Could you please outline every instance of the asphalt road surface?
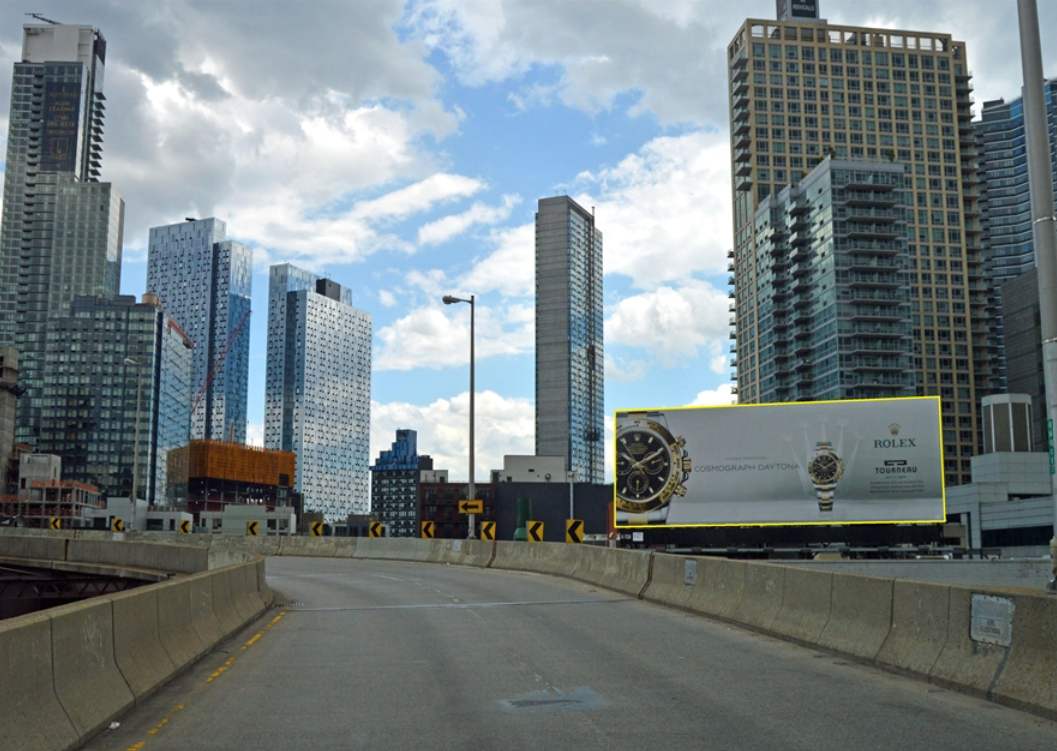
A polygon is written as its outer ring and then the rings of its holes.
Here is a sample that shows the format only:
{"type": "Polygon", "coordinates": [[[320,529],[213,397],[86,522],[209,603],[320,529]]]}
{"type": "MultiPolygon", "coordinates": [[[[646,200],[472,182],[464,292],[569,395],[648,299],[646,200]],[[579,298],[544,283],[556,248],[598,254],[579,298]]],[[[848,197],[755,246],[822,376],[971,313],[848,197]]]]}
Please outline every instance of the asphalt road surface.
{"type": "Polygon", "coordinates": [[[89,749],[251,749],[255,751],[299,749],[651,749],[854,751],[861,749],[895,749],[1037,751],[1057,748],[1057,723],[747,631],[568,580],[536,575],[431,564],[285,557],[268,559],[268,579],[284,608],[273,608],[88,745],[89,749]]]}

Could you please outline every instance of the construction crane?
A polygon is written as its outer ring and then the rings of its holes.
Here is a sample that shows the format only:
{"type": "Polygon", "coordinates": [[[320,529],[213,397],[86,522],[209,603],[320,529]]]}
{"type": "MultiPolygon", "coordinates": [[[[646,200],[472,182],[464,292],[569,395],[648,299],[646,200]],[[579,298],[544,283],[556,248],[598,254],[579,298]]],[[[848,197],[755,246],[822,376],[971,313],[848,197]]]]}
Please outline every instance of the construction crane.
{"type": "Polygon", "coordinates": [[[61,22],[55,21],[51,19],[47,18],[42,15],[38,13],[27,13],[24,15],[27,15],[44,22],[55,25],[62,25],[61,22]]]}
{"type": "Polygon", "coordinates": [[[237,338],[241,329],[250,315],[251,311],[247,310],[240,319],[223,351],[220,354],[210,371],[205,382],[197,394],[192,405],[191,413],[192,417],[199,406],[221,366],[224,362],[230,350],[237,338]]]}

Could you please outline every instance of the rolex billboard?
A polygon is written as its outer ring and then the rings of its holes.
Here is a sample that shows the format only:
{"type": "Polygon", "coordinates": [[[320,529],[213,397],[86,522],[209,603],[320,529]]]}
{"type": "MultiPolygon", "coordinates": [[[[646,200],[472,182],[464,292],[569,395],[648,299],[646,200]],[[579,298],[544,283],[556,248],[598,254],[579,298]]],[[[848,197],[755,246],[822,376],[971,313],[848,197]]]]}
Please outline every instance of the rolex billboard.
{"type": "Polygon", "coordinates": [[[906,398],[627,411],[616,412],[614,488],[617,526],[719,526],[945,522],[945,498],[939,397],[906,398]]]}

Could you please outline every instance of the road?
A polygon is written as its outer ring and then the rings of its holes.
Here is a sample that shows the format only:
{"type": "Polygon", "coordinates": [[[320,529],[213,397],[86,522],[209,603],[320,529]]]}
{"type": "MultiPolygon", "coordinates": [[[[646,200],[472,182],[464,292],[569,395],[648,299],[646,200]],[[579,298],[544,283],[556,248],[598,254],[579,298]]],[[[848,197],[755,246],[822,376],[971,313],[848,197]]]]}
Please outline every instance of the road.
{"type": "Polygon", "coordinates": [[[1057,749],[1057,723],[700,617],[625,597],[581,583],[538,575],[431,564],[286,557],[268,559],[268,580],[285,608],[276,608],[172,682],[86,747],[90,749],[254,749],[567,749],[784,749],[810,751],[904,748],[1024,750],[1057,749]]]}

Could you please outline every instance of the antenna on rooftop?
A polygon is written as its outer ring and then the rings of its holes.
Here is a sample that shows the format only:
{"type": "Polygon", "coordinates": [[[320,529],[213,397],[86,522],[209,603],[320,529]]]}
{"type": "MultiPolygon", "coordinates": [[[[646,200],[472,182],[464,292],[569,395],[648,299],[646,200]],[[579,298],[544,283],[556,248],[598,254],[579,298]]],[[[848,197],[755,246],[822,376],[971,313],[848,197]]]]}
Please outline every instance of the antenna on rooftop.
{"type": "Polygon", "coordinates": [[[38,20],[55,25],[62,25],[61,22],[55,21],[51,19],[47,18],[40,14],[36,13],[26,13],[26,15],[30,16],[38,20]]]}

